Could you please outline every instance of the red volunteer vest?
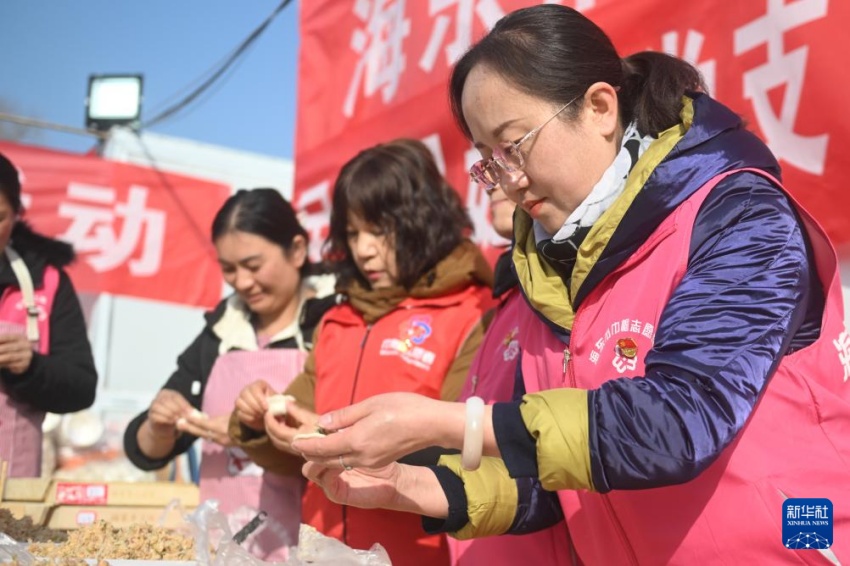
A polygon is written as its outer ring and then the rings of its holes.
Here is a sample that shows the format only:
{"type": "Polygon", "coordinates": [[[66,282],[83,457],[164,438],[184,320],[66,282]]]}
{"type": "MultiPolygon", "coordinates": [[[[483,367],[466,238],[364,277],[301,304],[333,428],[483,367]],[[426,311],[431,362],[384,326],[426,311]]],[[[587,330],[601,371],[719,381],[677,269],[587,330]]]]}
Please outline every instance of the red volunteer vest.
{"type": "MultiPolygon", "coordinates": [[[[467,338],[493,303],[488,287],[471,286],[454,294],[426,299],[406,299],[398,307],[370,325],[348,303],[335,307],[326,314],[315,346],[316,378],[315,405],[319,414],[344,407],[377,394],[395,391],[412,392],[439,399],[446,375],[467,338]]],[[[385,547],[394,565],[440,565],[450,563],[445,536],[425,535],[418,515],[384,510],[368,510],[338,505],[329,501],[319,487],[309,483],[305,494],[302,511],[303,520],[325,534],[340,539],[352,548],[367,549],[377,542],[385,547]]]]}

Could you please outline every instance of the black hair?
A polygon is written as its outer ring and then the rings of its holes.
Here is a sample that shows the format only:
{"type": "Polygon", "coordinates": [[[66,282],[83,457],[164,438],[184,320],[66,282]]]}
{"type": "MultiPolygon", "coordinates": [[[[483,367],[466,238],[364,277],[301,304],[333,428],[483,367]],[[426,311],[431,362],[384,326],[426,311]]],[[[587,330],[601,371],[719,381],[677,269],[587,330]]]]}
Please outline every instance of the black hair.
{"type": "MultiPolygon", "coordinates": [[[[251,190],[241,189],[227,199],[214,218],[212,225],[211,234],[213,243],[225,234],[236,231],[257,235],[281,247],[284,252],[288,253],[296,236],[303,236],[306,246],[309,242],[308,233],[300,223],[292,206],[278,191],[272,188],[256,188],[251,190]]],[[[305,277],[313,271],[309,260],[305,259],[300,271],[301,276],[305,277]]]]}
{"type": "Polygon", "coordinates": [[[387,234],[395,251],[398,283],[409,290],[427,272],[461,243],[472,225],[456,191],[450,186],[440,172],[429,149],[420,141],[409,139],[397,139],[362,151],[344,165],[335,183],[328,241],[328,259],[337,273],[340,285],[344,287],[356,278],[368,288],[368,283],[357,269],[348,246],[347,231],[349,215],[353,214],[365,222],[380,228],[387,234]]]}
{"type": "MultiPolygon", "coordinates": [[[[32,229],[27,222],[17,218],[11,233],[11,239],[16,250],[20,253],[31,251],[42,255],[49,264],[59,267],[63,267],[71,263],[75,257],[73,247],[68,243],[39,234],[32,229]]],[[[21,196],[22,190],[19,173],[17,169],[7,157],[0,153],[0,195],[6,198],[15,215],[20,215],[23,211],[21,196]]]]}
{"type": "MultiPolygon", "coordinates": [[[[464,54],[453,69],[450,80],[450,98],[453,115],[461,130],[471,139],[471,133],[463,115],[461,103],[464,85],[473,67],[484,65],[524,93],[549,101],[556,107],[582,95],[595,82],[605,82],[618,89],[621,126],[635,121],[640,134],[655,136],[679,122],[683,95],[689,91],[706,91],[705,85],[698,70],[683,60],[658,52],[644,51],[621,60],[610,39],[601,28],[579,12],[569,7],[557,5],[537,5],[512,12],[499,20],[490,32],[464,54]]],[[[581,107],[575,104],[563,113],[564,119],[575,118],[581,107]]]]}
{"type": "Polygon", "coordinates": [[[5,197],[16,214],[20,213],[22,208],[21,197],[21,185],[18,171],[9,159],[0,153],[0,193],[5,197]]]}

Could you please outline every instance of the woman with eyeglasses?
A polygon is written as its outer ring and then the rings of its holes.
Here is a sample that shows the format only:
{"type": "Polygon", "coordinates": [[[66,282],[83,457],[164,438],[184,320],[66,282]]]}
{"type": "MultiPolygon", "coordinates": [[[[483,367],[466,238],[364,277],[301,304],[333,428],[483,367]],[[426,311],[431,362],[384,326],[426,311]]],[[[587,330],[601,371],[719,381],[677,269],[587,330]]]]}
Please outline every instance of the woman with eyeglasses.
{"type": "MultiPolygon", "coordinates": [[[[327,259],[338,276],[340,303],[325,314],[316,332],[313,351],[302,373],[283,392],[292,396],[285,415],[270,410],[269,397],[278,391],[260,380],[241,390],[229,433],[251,458],[271,472],[300,471],[303,460],[290,446],[296,434],[315,433],[317,415],[361,401],[373,395],[393,391],[415,393],[429,399],[456,401],[483,336],[483,316],[491,307],[492,271],[478,248],[465,237],[471,224],[458,196],[441,175],[429,149],[420,141],[400,139],[365,149],[343,166],[334,186],[327,259]]],[[[446,536],[425,533],[414,515],[376,509],[366,510],[341,506],[328,499],[317,485],[309,484],[303,499],[303,521],[353,548],[367,549],[377,542],[385,548],[394,564],[449,564],[446,536]]],[[[436,463],[437,452],[412,454],[400,446],[398,457],[417,464],[436,463]]],[[[350,470],[350,463],[338,456],[334,463],[340,471],[350,470]]]]}
{"type": "Polygon", "coordinates": [[[488,189],[499,185],[517,206],[513,260],[529,308],[520,323],[521,373],[526,393],[519,401],[482,409],[396,394],[377,397],[319,418],[329,437],[298,440],[293,447],[311,460],[303,470],[333,498],[351,505],[383,506],[426,515],[426,527],[462,538],[525,532],[560,520],[566,524],[576,559],[584,564],[799,563],[850,562],[850,383],[836,255],[823,231],[781,186],[779,165],[766,146],[744,127],[739,117],[705,93],[698,71],[683,61],[660,53],[645,52],[621,59],[603,31],[580,13],[564,6],[542,5],[510,13],[460,59],[451,76],[451,97],[457,122],[485,158],[470,173],[488,189]],[[783,503],[790,498],[825,498],[819,512],[834,523],[834,542],[813,536],[807,550],[797,551],[807,528],[783,540],[783,503]],[[444,456],[432,470],[396,465],[394,448],[435,444],[462,449],[466,457],[444,456]],[[342,475],[332,464],[340,455],[356,470],[342,475]],[[543,494],[556,491],[559,507],[543,494]]]}

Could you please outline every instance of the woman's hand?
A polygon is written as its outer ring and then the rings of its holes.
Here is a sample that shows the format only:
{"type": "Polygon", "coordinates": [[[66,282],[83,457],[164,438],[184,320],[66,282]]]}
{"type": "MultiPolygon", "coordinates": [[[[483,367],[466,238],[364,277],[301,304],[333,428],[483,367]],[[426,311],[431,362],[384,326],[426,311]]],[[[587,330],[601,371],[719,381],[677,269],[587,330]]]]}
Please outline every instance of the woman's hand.
{"type": "Polygon", "coordinates": [[[167,389],[161,389],[149,407],[147,419],[153,432],[160,436],[164,436],[168,434],[172,434],[177,430],[176,426],[178,420],[187,416],[193,409],[190,403],[179,393],[173,390],[167,389]]]}
{"type": "Polygon", "coordinates": [[[25,372],[29,367],[33,358],[33,352],[32,345],[24,334],[0,334],[0,368],[7,368],[11,373],[19,375],[25,372]]]}
{"type": "Polygon", "coordinates": [[[317,427],[318,415],[300,406],[295,401],[287,400],[287,414],[276,416],[269,412],[266,413],[264,421],[265,429],[273,445],[280,450],[297,455],[301,455],[291,447],[294,436],[301,434],[316,433],[317,427]]]}
{"type": "Polygon", "coordinates": [[[372,508],[391,509],[396,501],[398,493],[397,488],[402,465],[394,463],[384,467],[374,469],[362,468],[347,470],[339,463],[335,466],[325,466],[312,462],[307,462],[302,469],[303,475],[321,487],[329,499],[335,503],[368,509],[372,508]]]}
{"type": "Polygon", "coordinates": [[[137,442],[142,453],[153,459],[165,458],[173,449],[177,438],[180,432],[177,427],[177,421],[189,414],[193,409],[189,402],[178,392],[168,389],[162,389],[158,393],[149,407],[147,419],[141,424],[137,434],[137,442]]]}
{"type": "Polygon", "coordinates": [[[339,467],[339,457],[343,457],[347,465],[358,467],[382,468],[404,456],[426,447],[437,446],[448,448],[461,448],[465,421],[464,404],[445,402],[410,393],[388,393],[374,396],[354,405],[323,415],[317,423],[328,432],[338,431],[324,438],[297,439],[292,448],[309,460],[330,468],[339,467]]]}
{"type": "Polygon", "coordinates": [[[276,393],[268,383],[262,380],[257,380],[242,389],[235,403],[235,410],[238,420],[247,427],[253,430],[260,432],[265,429],[264,418],[268,409],[267,397],[276,393]]]}
{"type": "Polygon", "coordinates": [[[177,425],[178,430],[197,436],[216,443],[226,447],[231,445],[231,440],[228,434],[228,429],[230,414],[225,414],[214,417],[210,417],[204,413],[196,410],[191,410],[186,416],[178,420],[177,425]]]}
{"type": "Polygon", "coordinates": [[[303,475],[321,487],[329,499],[337,503],[362,508],[379,508],[420,514],[438,518],[445,518],[448,513],[448,501],[434,473],[428,468],[393,463],[379,468],[360,468],[346,469],[342,463],[338,463],[334,466],[326,466],[313,462],[307,462],[302,469],[303,475]]]}

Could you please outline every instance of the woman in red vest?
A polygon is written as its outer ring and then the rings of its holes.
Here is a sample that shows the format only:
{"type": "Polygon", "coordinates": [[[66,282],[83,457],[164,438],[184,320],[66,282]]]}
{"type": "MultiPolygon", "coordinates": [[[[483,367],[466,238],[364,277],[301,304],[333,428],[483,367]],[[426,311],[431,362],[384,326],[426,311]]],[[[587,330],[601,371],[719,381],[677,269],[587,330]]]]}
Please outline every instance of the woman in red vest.
{"type": "Polygon", "coordinates": [[[63,268],[74,260],[74,252],[70,245],[35,233],[22,218],[21,186],[18,171],[6,157],[0,154],[0,301],[0,459],[9,464],[8,472],[11,477],[37,477],[41,475],[42,424],[45,412],[70,413],[90,407],[94,401],[97,378],[81,306],[70,279],[63,268]]]}
{"type": "Polygon", "coordinates": [[[463,538],[524,532],[560,521],[568,527],[576,561],[588,564],[749,564],[849,562],[850,546],[850,337],[845,330],[836,254],[823,231],[781,186],[779,165],[766,146],[744,127],[739,117],[706,94],[696,68],[663,53],[645,52],[621,59],[606,34],[582,14],[565,6],[541,5],[510,13],[459,60],[450,78],[453,109],[461,128],[483,155],[470,174],[486,188],[499,185],[516,204],[513,262],[528,306],[520,323],[522,399],[480,410],[464,406],[397,394],[378,397],[320,418],[320,425],[336,434],[297,441],[294,447],[313,461],[304,471],[336,501],[414,511],[442,520],[426,522],[429,528],[463,538]],[[435,443],[464,450],[466,457],[444,456],[432,471],[392,464],[401,445],[406,450],[435,443]],[[340,475],[339,457],[356,469],[340,475]]]}
{"type": "MultiPolygon", "coordinates": [[[[288,422],[269,413],[266,397],[276,390],[262,381],[246,388],[237,402],[231,434],[254,460],[270,470],[300,470],[302,460],[291,452],[290,443],[298,431],[315,431],[315,412],[324,413],[388,391],[413,392],[432,399],[456,400],[483,335],[481,318],[493,303],[490,296],[491,270],[476,246],[465,238],[470,222],[455,191],[444,181],[428,148],[416,140],[398,140],[364,150],[343,166],[334,188],[328,257],[338,275],[341,303],[325,315],[316,334],[315,348],[302,373],[286,390],[306,411],[291,403],[288,422]]],[[[332,503],[316,485],[308,485],[303,504],[303,521],[355,548],[368,548],[376,542],[384,546],[394,564],[448,565],[447,543],[442,535],[426,535],[415,516],[390,511],[350,508],[332,503]]],[[[407,461],[430,462],[421,452],[407,461]]],[[[339,459],[337,466],[348,466],[339,459]]]]}

